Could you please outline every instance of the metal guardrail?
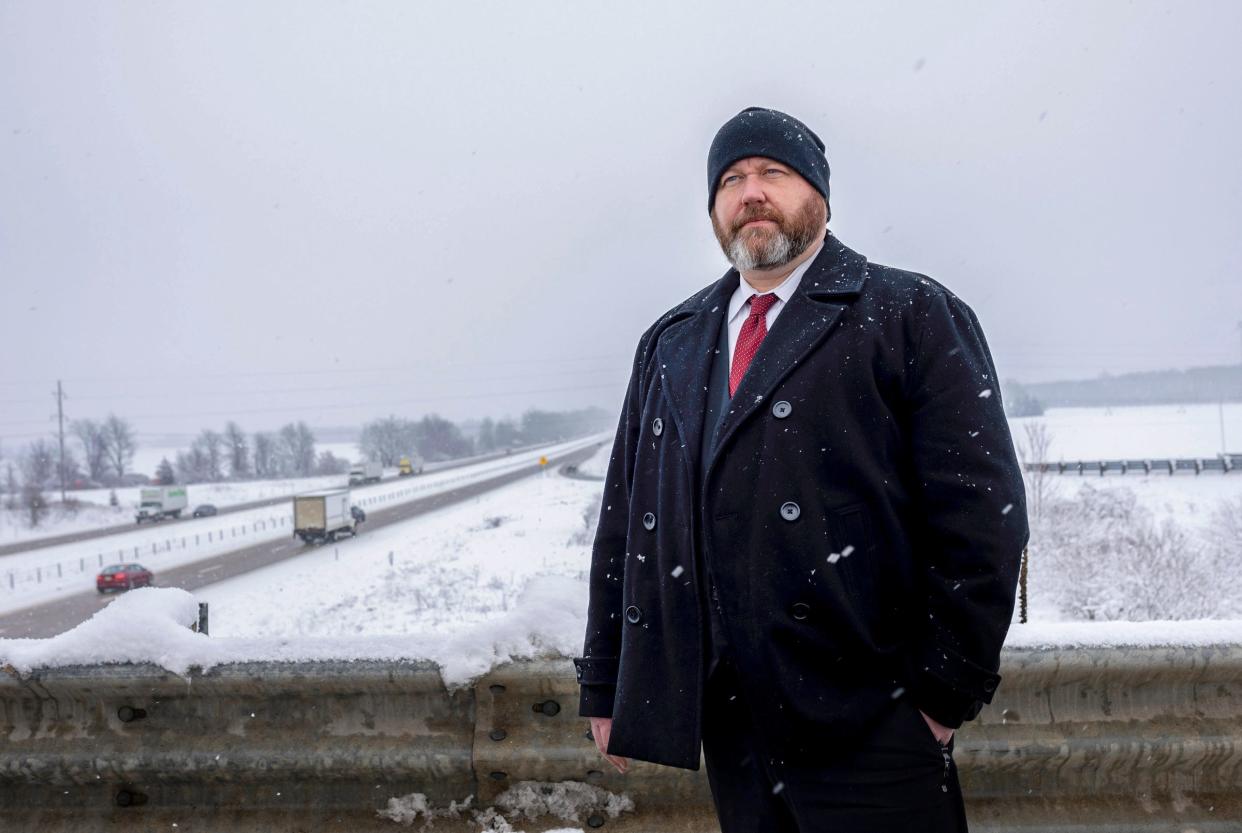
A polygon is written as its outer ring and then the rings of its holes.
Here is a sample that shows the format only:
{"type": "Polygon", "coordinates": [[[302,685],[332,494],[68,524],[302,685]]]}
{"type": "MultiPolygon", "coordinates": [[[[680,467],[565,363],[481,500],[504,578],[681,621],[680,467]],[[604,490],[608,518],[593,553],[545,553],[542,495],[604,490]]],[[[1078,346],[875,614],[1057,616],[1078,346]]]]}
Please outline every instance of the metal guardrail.
{"type": "Polygon", "coordinates": [[[1179,471],[1192,472],[1197,475],[1207,472],[1218,472],[1228,474],[1242,466],[1242,454],[1218,454],[1214,457],[1184,458],[1109,459],[1044,462],[1026,462],[1023,467],[1027,472],[1083,475],[1094,474],[1101,476],[1111,473],[1121,474],[1138,473],[1149,475],[1155,473],[1173,475],[1179,471]]]}
{"type": "MultiPolygon", "coordinates": [[[[0,829],[48,832],[97,830],[364,831],[402,829],[399,820],[421,824],[420,808],[458,806],[457,815],[435,819],[437,831],[479,831],[482,825],[470,814],[508,807],[515,788],[537,796],[555,789],[574,789],[576,817],[513,820],[516,828],[531,831],[564,826],[654,833],[716,830],[704,774],[637,763],[622,777],[601,762],[576,711],[577,688],[567,660],[547,660],[499,668],[467,689],[448,692],[430,663],[268,663],[224,666],[182,678],[150,666],[96,666],[0,674],[0,829]],[[604,800],[611,794],[627,794],[634,809],[619,813],[604,800]]],[[[1145,833],[1192,830],[1207,833],[1242,830],[1242,644],[1210,647],[1035,649],[1006,650],[997,700],[960,732],[955,753],[976,833],[1145,833]]]]}

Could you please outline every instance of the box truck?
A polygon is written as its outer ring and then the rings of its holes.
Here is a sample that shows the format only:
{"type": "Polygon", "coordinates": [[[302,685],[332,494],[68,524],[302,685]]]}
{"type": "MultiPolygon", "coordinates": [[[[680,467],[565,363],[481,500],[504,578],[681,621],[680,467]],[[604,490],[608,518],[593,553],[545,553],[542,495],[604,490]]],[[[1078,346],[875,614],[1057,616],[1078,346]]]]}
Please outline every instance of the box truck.
{"type": "Polygon", "coordinates": [[[339,489],[316,492],[295,496],[293,500],[293,536],[308,544],[336,540],[341,534],[356,535],[357,521],[351,509],[349,489],[339,489]]]}
{"type": "Polygon", "coordinates": [[[353,465],[350,470],[349,475],[349,485],[355,485],[380,482],[383,474],[383,467],[381,463],[377,462],[361,462],[353,465]]]}
{"type": "Polygon", "coordinates": [[[182,510],[188,506],[187,492],[184,486],[171,485],[169,486],[144,487],[140,488],[140,503],[135,517],[137,525],[147,521],[157,521],[168,517],[179,518],[182,510]]]}

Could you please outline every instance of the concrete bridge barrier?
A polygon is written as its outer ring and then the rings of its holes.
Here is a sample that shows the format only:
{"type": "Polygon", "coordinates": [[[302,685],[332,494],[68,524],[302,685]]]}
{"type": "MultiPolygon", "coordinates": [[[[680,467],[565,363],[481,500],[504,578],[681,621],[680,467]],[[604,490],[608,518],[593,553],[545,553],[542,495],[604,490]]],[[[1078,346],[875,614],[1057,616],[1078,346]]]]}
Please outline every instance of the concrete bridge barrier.
{"type": "MultiPolygon", "coordinates": [[[[152,666],[89,666],[0,674],[0,830],[51,832],[103,830],[226,831],[380,831],[431,826],[449,832],[499,829],[502,814],[514,830],[538,831],[565,827],[654,833],[716,830],[704,774],[637,763],[622,777],[600,760],[576,711],[577,690],[569,662],[548,660],[503,666],[464,690],[446,691],[436,667],[428,663],[339,662],[234,664],[178,676],[152,666]]],[[[974,830],[989,833],[1144,833],[1158,831],[1218,833],[1242,831],[1242,645],[1148,648],[1025,648],[1006,651],[997,700],[959,734],[955,750],[974,830]]]]}

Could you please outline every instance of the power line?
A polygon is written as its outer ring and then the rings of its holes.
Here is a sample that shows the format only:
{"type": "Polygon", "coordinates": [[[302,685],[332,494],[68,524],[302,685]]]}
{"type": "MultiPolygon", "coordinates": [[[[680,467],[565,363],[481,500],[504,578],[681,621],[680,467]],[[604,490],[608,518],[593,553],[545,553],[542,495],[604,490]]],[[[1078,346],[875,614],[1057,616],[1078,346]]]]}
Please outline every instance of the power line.
{"type": "MultiPolygon", "coordinates": [[[[173,419],[199,417],[228,417],[269,413],[280,413],[291,414],[346,410],[364,407],[373,408],[390,408],[395,406],[457,400],[473,400],[508,396],[529,395],[603,389],[620,390],[621,384],[597,384],[549,388],[531,390],[495,391],[483,393],[461,394],[407,398],[382,402],[362,402],[356,401],[334,404],[294,405],[209,412],[199,411],[175,413],[127,415],[127,419],[173,419]]],[[[0,423],[0,427],[38,424],[28,420],[0,423]]],[[[7,434],[11,438],[42,436],[39,434],[7,434]]]]}
{"type": "MultiPolygon", "coordinates": [[[[562,363],[577,363],[587,361],[624,361],[627,365],[633,357],[629,354],[614,353],[583,356],[572,355],[544,358],[466,361],[436,361],[432,363],[394,365],[385,367],[359,368],[354,367],[332,368],[323,368],[312,370],[276,370],[206,373],[186,373],[150,374],[139,376],[74,378],[66,380],[72,382],[88,382],[151,381],[165,379],[251,378],[281,376],[315,376],[341,374],[414,372],[456,367],[531,365],[547,366],[562,363]]],[[[42,384],[42,379],[0,379],[0,385],[42,384]]]]}

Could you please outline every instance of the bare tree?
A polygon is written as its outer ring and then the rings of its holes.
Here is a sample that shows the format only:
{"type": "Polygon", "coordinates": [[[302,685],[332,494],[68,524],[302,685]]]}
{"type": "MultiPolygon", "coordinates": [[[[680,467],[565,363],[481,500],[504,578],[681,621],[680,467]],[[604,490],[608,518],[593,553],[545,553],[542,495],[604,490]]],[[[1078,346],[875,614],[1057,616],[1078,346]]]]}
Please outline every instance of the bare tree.
{"type": "Polygon", "coordinates": [[[349,461],[338,458],[329,450],[325,450],[319,454],[316,466],[316,473],[319,475],[328,475],[343,474],[349,470],[349,461]]]}
{"type": "Polygon", "coordinates": [[[106,447],[107,457],[118,480],[123,477],[132,459],[137,446],[132,427],[127,420],[110,413],[102,427],[102,431],[106,447]]]}
{"type": "Polygon", "coordinates": [[[175,466],[178,481],[187,484],[207,481],[208,477],[207,473],[208,467],[205,454],[200,444],[196,440],[187,452],[177,452],[175,466]]]}
{"type": "Polygon", "coordinates": [[[201,475],[202,480],[213,482],[223,479],[223,472],[225,456],[225,441],[222,435],[210,429],[204,429],[192,445],[192,449],[197,448],[200,453],[203,464],[201,475]]]}
{"type": "Polygon", "coordinates": [[[314,473],[316,461],[314,435],[304,421],[296,423],[289,423],[280,429],[276,457],[280,462],[281,474],[293,476],[308,476],[314,473]]]}
{"type": "Polygon", "coordinates": [[[80,419],[71,422],[70,430],[81,444],[86,472],[91,480],[102,482],[106,477],[109,465],[108,454],[108,446],[104,433],[102,424],[90,419],[80,419]]]}
{"type": "Polygon", "coordinates": [[[6,483],[5,487],[6,495],[5,508],[11,511],[17,508],[17,497],[20,488],[17,479],[14,464],[10,461],[6,466],[6,483]]]}
{"type": "Polygon", "coordinates": [[[363,426],[359,442],[359,449],[365,459],[379,462],[385,466],[395,466],[401,457],[416,454],[418,449],[417,438],[419,425],[409,420],[390,416],[386,418],[375,420],[363,426]]]}
{"type": "Polygon", "coordinates": [[[226,424],[224,431],[224,441],[229,467],[229,476],[233,479],[245,479],[249,477],[251,472],[249,452],[246,435],[236,422],[231,421],[226,424]]]}
{"type": "Polygon", "coordinates": [[[64,452],[63,465],[63,471],[64,483],[71,485],[84,478],[84,474],[72,449],[66,448],[64,452]]]}
{"type": "Polygon", "coordinates": [[[1044,464],[1050,463],[1049,458],[1053,439],[1053,435],[1044,422],[1037,420],[1029,420],[1023,424],[1023,435],[1017,443],[1017,450],[1022,463],[1027,486],[1028,510],[1033,517],[1041,516],[1047,501],[1055,495],[1057,483],[1051,478],[1055,477],[1044,464]]]}
{"type": "Polygon", "coordinates": [[[48,485],[56,471],[56,455],[51,445],[48,441],[40,439],[29,444],[21,461],[23,483],[42,489],[48,485]]]}
{"type": "Polygon", "coordinates": [[[275,446],[275,441],[271,434],[264,432],[256,432],[253,436],[253,447],[254,475],[259,478],[268,478],[276,475],[275,446]]]}
{"type": "Polygon", "coordinates": [[[42,490],[34,484],[27,483],[22,486],[22,505],[28,511],[29,525],[33,528],[38,526],[42,519],[47,514],[48,508],[42,490]]]}
{"type": "Polygon", "coordinates": [[[22,496],[22,505],[29,513],[29,522],[31,527],[36,527],[47,512],[47,505],[42,491],[52,478],[56,470],[56,456],[50,443],[44,440],[38,440],[30,443],[21,461],[23,479],[22,496]]]}

